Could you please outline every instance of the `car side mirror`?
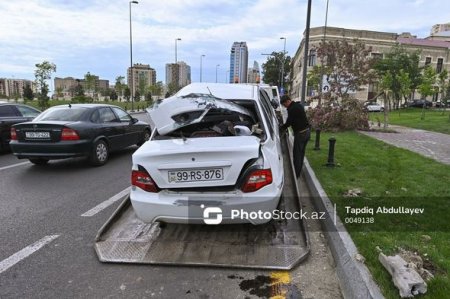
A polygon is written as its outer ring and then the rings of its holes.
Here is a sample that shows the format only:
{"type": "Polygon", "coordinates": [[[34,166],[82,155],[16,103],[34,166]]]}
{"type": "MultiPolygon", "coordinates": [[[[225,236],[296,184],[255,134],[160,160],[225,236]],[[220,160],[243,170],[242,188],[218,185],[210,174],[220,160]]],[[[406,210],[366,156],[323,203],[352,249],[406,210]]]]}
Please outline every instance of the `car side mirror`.
{"type": "Polygon", "coordinates": [[[272,99],[271,102],[272,107],[275,109],[277,109],[279,107],[279,103],[274,99],[272,99]]]}
{"type": "Polygon", "coordinates": [[[130,122],[132,124],[134,124],[138,122],[139,120],[136,118],[132,118],[130,122]]]}

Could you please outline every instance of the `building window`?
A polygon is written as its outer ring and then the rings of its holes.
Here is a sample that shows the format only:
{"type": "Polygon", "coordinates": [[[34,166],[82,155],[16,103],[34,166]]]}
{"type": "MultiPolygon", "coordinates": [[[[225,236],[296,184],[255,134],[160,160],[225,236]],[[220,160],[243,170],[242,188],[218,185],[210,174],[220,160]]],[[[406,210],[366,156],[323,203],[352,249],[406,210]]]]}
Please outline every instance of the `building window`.
{"type": "Polygon", "coordinates": [[[431,57],[426,57],[425,60],[425,66],[426,66],[430,64],[431,64],[431,57]]]}
{"type": "Polygon", "coordinates": [[[309,52],[308,66],[312,66],[316,65],[316,51],[315,49],[311,49],[309,52]]]}
{"type": "Polygon", "coordinates": [[[443,63],[443,58],[438,58],[437,61],[437,65],[436,72],[439,73],[442,71],[443,63]]]}

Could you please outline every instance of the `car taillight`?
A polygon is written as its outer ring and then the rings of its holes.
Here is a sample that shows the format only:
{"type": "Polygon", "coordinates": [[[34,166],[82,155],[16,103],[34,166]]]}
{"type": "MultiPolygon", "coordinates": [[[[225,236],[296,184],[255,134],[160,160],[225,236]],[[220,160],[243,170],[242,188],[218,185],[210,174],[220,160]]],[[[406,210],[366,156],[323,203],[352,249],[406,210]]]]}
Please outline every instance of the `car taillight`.
{"type": "Polygon", "coordinates": [[[150,192],[158,193],[160,190],[149,174],[145,171],[138,170],[134,170],[132,171],[131,182],[132,186],[135,186],[140,188],[145,191],[150,192]]]}
{"type": "Polygon", "coordinates": [[[75,130],[68,128],[63,128],[62,131],[61,136],[61,140],[63,141],[74,140],[78,140],[80,139],[78,134],[75,130]]]}
{"type": "Polygon", "coordinates": [[[259,170],[255,170],[251,172],[242,188],[240,189],[245,193],[257,191],[263,187],[272,183],[272,174],[271,169],[261,169],[259,170]]]}
{"type": "Polygon", "coordinates": [[[11,128],[10,134],[11,136],[11,140],[17,140],[17,134],[15,128],[11,128]]]}

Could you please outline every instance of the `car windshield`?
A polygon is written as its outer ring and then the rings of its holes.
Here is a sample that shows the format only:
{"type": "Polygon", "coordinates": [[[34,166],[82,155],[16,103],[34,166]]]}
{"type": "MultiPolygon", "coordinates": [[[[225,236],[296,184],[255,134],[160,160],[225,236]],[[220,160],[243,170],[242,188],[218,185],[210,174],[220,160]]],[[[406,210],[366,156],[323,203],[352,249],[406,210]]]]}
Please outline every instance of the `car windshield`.
{"type": "Polygon", "coordinates": [[[66,108],[51,108],[44,112],[34,120],[37,121],[78,121],[83,113],[87,110],[87,108],[81,107],[74,107],[70,108],[68,107],[66,108]]]}

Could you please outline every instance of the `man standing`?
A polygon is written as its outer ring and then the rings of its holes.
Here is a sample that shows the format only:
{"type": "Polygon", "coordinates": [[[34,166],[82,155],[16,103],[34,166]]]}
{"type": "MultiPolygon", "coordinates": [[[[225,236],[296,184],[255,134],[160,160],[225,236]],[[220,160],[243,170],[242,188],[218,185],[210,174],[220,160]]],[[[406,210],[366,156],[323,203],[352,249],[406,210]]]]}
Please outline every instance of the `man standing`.
{"type": "Polygon", "coordinates": [[[284,132],[290,125],[293,131],[294,137],[293,156],[295,172],[298,179],[301,173],[307,143],[310,138],[310,127],[305,111],[304,107],[300,103],[292,101],[288,95],[283,95],[280,100],[280,103],[286,108],[288,112],[288,116],[285,124],[280,127],[280,131],[284,132]]]}

